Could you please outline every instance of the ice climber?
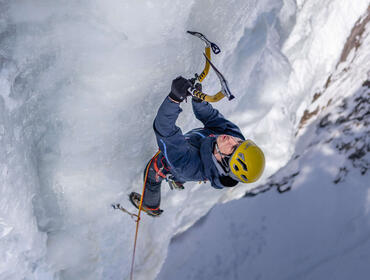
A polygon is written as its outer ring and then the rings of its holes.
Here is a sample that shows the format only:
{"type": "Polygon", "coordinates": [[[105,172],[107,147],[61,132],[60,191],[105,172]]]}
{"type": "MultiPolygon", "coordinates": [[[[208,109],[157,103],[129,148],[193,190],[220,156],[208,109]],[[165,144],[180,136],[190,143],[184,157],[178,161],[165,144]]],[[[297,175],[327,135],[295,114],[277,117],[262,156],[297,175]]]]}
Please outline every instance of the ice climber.
{"type": "MultiPolygon", "coordinates": [[[[142,206],[142,210],[153,216],[158,216],[164,211],[160,209],[161,193],[161,183],[164,179],[169,182],[171,188],[180,189],[184,188],[183,184],[188,181],[210,181],[213,188],[220,189],[237,186],[238,182],[249,183],[257,181],[263,172],[265,164],[265,160],[263,152],[253,141],[245,139],[237,125],[228,120],[217,110],[213,108],[211,104],[192,96],[192,106],[195,117],[203,123],[204,127],[194,129],[184,134],[176,124],[176,120],[182,111],[180,104],[189,94],[188,90],[192,85],[189,80],[179,77],[172,81],[171,91],[161,105],[155,118],[153,126],[159,148],[159,152],[155,155],[147,165],[144,172],[145,188],[142,206]]],[[[130,201],[138,208],[141,196],[134,192],[130,194],[130,201]]]]}

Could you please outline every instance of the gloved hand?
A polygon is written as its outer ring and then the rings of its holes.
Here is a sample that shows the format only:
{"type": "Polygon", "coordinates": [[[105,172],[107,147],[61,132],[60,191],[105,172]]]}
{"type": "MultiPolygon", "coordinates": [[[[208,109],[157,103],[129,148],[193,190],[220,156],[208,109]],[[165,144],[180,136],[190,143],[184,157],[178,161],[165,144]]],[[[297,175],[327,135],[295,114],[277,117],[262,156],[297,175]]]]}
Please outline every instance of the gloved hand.
{"type": "Polygon", "coordinates": [[[169,95],[170,98],[178,102],[182,102],[190,93],[188,92],[188,88],[193,86],[192,85],[191,82],[184,78],[180,76],[178,77],[172,81],[171,90],[170,94],[169,95]]]}

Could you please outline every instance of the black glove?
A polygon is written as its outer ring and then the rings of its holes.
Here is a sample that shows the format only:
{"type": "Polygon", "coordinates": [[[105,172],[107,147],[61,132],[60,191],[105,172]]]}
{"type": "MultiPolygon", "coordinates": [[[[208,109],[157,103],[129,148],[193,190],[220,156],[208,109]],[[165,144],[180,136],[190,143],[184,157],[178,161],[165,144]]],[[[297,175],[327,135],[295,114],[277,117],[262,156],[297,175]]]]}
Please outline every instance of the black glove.
{"type": "Polygon", "coordinates": [[[173,80],[172,82],[171,91],[169,95],[170,98],[178,102],[182,102],[190,93],[188,92],[188,88],[193,86],[192,85],[191,82],[184,78],[180,76],[173,80]]]}

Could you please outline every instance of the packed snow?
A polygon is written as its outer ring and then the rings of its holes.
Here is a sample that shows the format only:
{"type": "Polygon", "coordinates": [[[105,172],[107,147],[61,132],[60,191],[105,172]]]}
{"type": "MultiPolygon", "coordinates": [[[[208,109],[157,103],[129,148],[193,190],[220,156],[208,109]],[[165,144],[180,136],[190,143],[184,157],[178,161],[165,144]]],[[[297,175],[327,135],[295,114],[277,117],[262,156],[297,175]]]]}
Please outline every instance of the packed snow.
{"type": "MultiPolygon", "coordinates": [[[[272,183],[269,177],[281,168],[275,175],[277,181],[292,164],[291,155],[303,150],[304,133],[312,133],[311,123],[298,130],[299,120],[311,102],[315,92],[320,91],[330,75],[335,70],[344,45],[356,21],[367,12],[368,1],[328,0],[295,1],[291,0],[239,0],[221,3],[210,1],[111,1],[0,1],[0,279],[68,280],[73,279],[129,279],[135,223],[129,216],[113,210],[110,203],[118,202],[133,210],[126,198],[131,191],[141,191],[143,169],[157,149],[151,125],[158,107],[169,92],[171,80],[179,75],[190,78],[203,67],[203,45],[198,39],[186,34],[186,30],[200,31],[221,47],[222,53],[213,57],[214,64],[224,73],[236,98],[231,102],[224,100],[214,105],[226,116],[240,126],[244,134],[263,147],[267,160],[265,174],[259,183],[219,191],[211,188],[209,184],[186,183],[183,192],[172,191],[163,183],[162,209],[166,210],[158,220],[145,216],[141,220],[135,267],[135,279],[156,279],[166,258],[169,244],[174,236],[192,244],[200,240],[195,233],[199,226],[187,233],[182,233],[208,213],[216,204],[240,198],[248,191],[260,185],[272,183]]],[[[247,242],[249,238],[265,242],[263,247],[250,247],[264,252],[258,256],[269,256],[263,264],[276,266],[277,251],[291,250],[282,265],[294,261],[302,264],[291,276],[296,279],[316,261],[294,259],[294,249],[308,246],[302,236],[284,236],[293,243],[285,248],[283,242],[273,245],[274,238],[301,219],[319,217],[320,207],[315,208],[316,216],[312,216],[302,207],[300,211],[290,211],[303,203],[312,209],[312,205],[301,196],[309,192],[308,199],[315,199],[307,186],[321,176],[330,184],[331,180],[308,154],[298,159],[306,175],[299,174],[295,182],[299,188],[282,196],[270,192],[252,199],[243,199],[216,206],[202,221],[215,220],[212,226],[220,232],[227,229],[217,215],[234,216],[245,208],[245,221],[242,225],[248,234],[235,239],[247,242]],[[285,206],[279,213],[274,207],[285,206]]],[[[316,222],[326,221],[335,216],[333,223],[325,225],[327,242],[336,226],[341,229],[348,221],[338,219],[346,208],[339,211],[336,205],[350,206],[353,199],[356,204],[345,217],[359,217],[351,224],[358,233],[355,240],[349,240],[350,229],[342,234],[343,246],[320,257],[339,256],[342,251],[366,257],[366,249],[351,249],[366,242],[363,232],[368,224],[360,225],[365,218],[359,201],[365,199],[366,177],[347,168],[348,181],[360,184],[358,192],[322,190],[321,206],[334,194],[338,200],[326,217],[317,218],[316,222]]],[[[347,81],[340,89],[332,85],[332,92],[346,92],[342,97],[350,98],[367,78],[368,64],[367,47],[363,44],[351,73],[338,79],[347,81]]],[[[183,103],[184,111],[177,122],[184,132],[201,125],[194,119],[190,104],[183,103]]],[[[168,261],[158,279],[179,274],[190,275],[168,261]]],[[[215,92],[220,88],[216,76],[211,72],[203,84],[207,92],[215,92]]],[[[342,159],[343,155],[333,155],[332,147],[324,151],[323,161],[342,159]]],[[[173,241],[168,259],[179,255],[175,247],[182,243],[173,241]]],[[[301,234],[310,227],[308,223],[299,230],[291,228],[287,232],[301,234]]],[[[207,245],[200,245],[212,256],[218,257],[207,245]]],[[[242,274],[247,267],[242,264],[236,271],[242,274]]],[[[339,257],[337,261],[329,263],[324,270],[344,259],[339,257]]],[[[221,271],[234,278],[232,269],[221,271]]],[[[346,61],[357,58],[353,50],[346,61]]],[[[254,276],[262,275],[257,264],[254,276]]],[[[326,102],[327,94],[315,102],[326,102]]],[[[326,145],[320,145],[315,152],[319,153],[326,145]]],[[[336,187],[344,185],[340,178],[336,187]]],[[[262,266],[262,258],[255,261],[262,266]]]]}

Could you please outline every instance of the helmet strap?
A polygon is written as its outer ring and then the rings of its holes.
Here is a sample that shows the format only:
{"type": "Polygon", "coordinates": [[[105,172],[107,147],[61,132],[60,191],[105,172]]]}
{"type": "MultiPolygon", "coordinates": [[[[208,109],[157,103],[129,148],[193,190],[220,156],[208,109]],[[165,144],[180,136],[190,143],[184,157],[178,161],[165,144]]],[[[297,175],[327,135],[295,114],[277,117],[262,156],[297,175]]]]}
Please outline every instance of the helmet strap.
{"type": "Polygon", "coordinates": [[[230,160],[225,159],[225,157],[230,157],[230,155],[223,154],[220,150],[217,143],[216,141],[215,146],[217,152],[220,156],[221,160],[220,164],[226,173],[229,173],[230,172],[230,168],[228,162],[230,160]]]}

